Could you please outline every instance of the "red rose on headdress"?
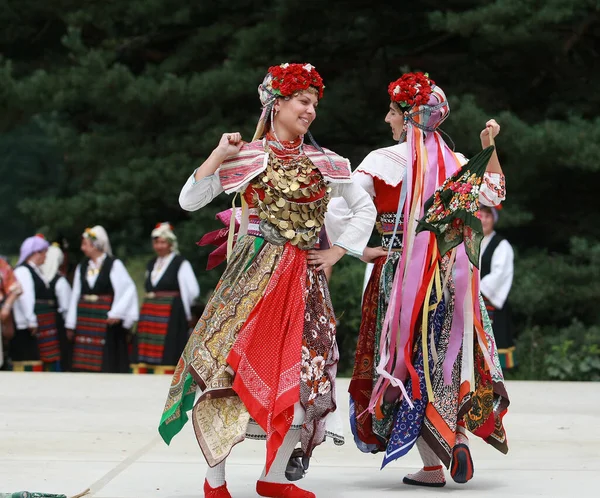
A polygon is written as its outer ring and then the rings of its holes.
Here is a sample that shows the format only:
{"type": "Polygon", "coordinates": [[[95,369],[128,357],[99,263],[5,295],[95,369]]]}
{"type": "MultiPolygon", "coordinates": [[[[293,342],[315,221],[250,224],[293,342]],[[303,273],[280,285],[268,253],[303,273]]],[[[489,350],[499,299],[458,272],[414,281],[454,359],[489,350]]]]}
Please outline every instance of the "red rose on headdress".
{"type": "Polygon", "coordinates": [[[323,95],[324,84],[321,77],[314,67],[310,64],[287,63],[277,66],[273,66],[268,69],[272,77],[271,85],[275,93],[284,97],[288,97],[299,91],[307,90],[311,86],[318,90],[319,100],[323,95]]]}
{"type": "Polygon", "coordinates": [[[388,91],[391,100],[404,107],[410,108],[417,106],[426,105],[432,92],[432,88],[436,83],[429,78],[427,74],[417,72],[415,73],[407,73],[397,80],[389,84],[388,91]]]}

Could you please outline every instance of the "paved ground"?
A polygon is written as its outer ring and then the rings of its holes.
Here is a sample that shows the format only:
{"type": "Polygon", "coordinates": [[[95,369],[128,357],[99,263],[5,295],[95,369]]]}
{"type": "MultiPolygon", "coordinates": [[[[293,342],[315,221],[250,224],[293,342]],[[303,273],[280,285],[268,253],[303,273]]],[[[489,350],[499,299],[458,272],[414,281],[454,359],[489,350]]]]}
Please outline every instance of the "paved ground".
{"type": "MultiPolygon", "coordinates": [[[[164,376],[15,373],[0,373],[0,492],[23,490],[74,494],[91,486],[95,498],[201,498],[205,466],[189,423],[168,448],[158,439],[156,430],[170,379],[164,376]]],[[[449,496],[458,493],[475,497],[597,497],[600,474],[600,383],[553,383],[513,382],[508,384],[512,404],[506,422],[511,450],[506,457],[478,440],[472,443],[475,466],[475,479],[463,487],[451,481],[443,490],[417,489],[401,484],[402,475],[420,466],[416,451],[380,472],[380,456],[360,454],[347,433],[347,444],[339,448],[330,443],[320,447],[302,484],[322,498],[363,497],[449,496]]],[[[227,478],[233,498],[255,497],[254,482],[261,472],[264,453],[264,443],[248,441],[236,446],[229,460],[227,478]]],[[[339,380],[339,401],[347,417],[347,379],[339,380]]]]}

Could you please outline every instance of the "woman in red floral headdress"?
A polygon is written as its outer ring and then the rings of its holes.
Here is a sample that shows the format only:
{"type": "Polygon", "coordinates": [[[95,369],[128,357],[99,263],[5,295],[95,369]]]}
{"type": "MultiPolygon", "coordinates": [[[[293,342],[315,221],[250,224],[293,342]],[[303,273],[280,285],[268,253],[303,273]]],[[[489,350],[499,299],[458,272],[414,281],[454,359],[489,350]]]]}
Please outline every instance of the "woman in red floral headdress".
{"type": "Polygon", "coordinates": [[[205,206],[221,192],[241,194],[242,214],[237,240],[228,257],[228,265],[186,347],[175,372],[159,429],[167,444],[182,428],[191,408],[195,434],[209,466],[204,486],[205,497],[230,497],[225,481],[225,461],[233,446],[249,435],[266,439],[267,453],[265,471],[255,486],[260,496],[309,498],[316,495],[286,482],[285,469],[294,447],[300,441],[306,459],[325,438],[325,417],[335,410],[335,378],[338,356],[335,338],[335,320],[324,272],[346,253],[361,256],[373,226],[376,211],[370,198],[351,178],[349,161],[317,145],[308,131],[315,117],[324,86],[320,76],[311,64],[283,64],[271,68],[258,90],[263,109],[253,141],[246,143],[238,132],[225,133],[208,159],[192,174],[179,195],[181,207],[192,212],[205,206]],[[351,219],[333,248],[316,250],[330,198],[343,196],[352,211],[351,219]]]}
{"type": "MultiPolygon", "coordinates": [[[[478,205],[498,205],[504,198],[504,178],[496,153],[489,150],[470,163],[474,170],[476,162],[482,177],[462,170],[467,158],[449,149],[437,129],[450,112],[445,94],[425,73],[408,73],[389,85],[390,104],[386,119],[398,144],[371,152],[353,173],[354,178],[373,198],[377,211],[377,228],[382,238],[382,246],[364,249],[363,261],[375,263],[363,299],[363,310],[353,375],[349,389],[351,402],[351,424],[356,444],[364,452],[385,452],[383,466],[404,455],[416,444],[424,463],[424,469],[403,479],[408,484],[439,487],[446,484],[442,464],[450,469],[455,482],[466,482],[473,476],[473,467],[466,433],[468,429],[505,453],[508,449],[501,420],[509,403],[488,317],[479,294],[477,273],[470,261],[476,261],[482,234],[470,228],[477,225],[478,205]],[[440,244],[432,232],[422,230],[431,215],[446,214],[454,220],[439,230],[440,244]],[[429,207],[428,199],[438,199],[443,187],[450,189],[454,196],[446,212],[439,203],[429,207]],[[445,253],[446,242],[454,242],[454,249],[445,253]]],[[[335,200],[328,215],[326,228],[334,241],[345,214],[344,202],[335,200]]],[[[487,148],[501,127],[493,120],[489,120],[480,136],[483,149],[487,148]]]]}

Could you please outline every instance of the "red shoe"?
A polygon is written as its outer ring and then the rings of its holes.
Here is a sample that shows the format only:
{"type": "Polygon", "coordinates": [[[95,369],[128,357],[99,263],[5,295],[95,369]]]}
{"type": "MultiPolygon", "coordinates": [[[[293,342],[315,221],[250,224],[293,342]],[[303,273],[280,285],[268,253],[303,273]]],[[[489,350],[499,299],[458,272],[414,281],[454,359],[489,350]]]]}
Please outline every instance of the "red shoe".
{"type": "Polygon", "coordinates": [[[204,489],[204,494],[205,498],[232,498],[227,488],[226,483],[221,486],[214,488],[213,489],[205,478],[204,489]]]}
{"type": "Polygon", "coordinates": [[[316,498],[315,494],[309,491],[304,490],[292,484],[284,484],[274,483],[258,480],[256,486],[256,491],[260,496],[274,498],[316,498]]]}
{"type": "Polygon", "coordinates": [[[451,475],[454,481],[458,483],[465,483],[472,479],[474,472],[473,462],[468,445],[464,444],[456,444],[453,449],[452,456],[451,475]]]}

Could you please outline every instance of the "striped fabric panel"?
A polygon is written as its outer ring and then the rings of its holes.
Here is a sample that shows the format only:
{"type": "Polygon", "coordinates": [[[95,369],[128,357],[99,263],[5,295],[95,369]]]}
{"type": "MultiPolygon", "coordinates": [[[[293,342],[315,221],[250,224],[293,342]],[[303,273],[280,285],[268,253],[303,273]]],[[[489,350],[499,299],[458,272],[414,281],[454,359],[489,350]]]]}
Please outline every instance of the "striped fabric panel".
{"type": "Polygon", "coordinates": [[[153,364],[161,364],[164,352],[164,344],[166,336],[174,298],[173,296],[157,297],[151,298],[147,297],[144,302],[140,314],[140,318],[137,329],[138,339],[138,361],[153,364]]]}
{"type": "Polygon", "coordinates": [[[60,361],[61,357],[60,352],[60,348],[56,323],[56,313],[55,308],[46,302],[42,302],[36,301],[35,306],[35,313],[38,321],[37,342],[39,350],[40,360],[45,363],[52,363],[60,361]]]}
{"type": "MultiPolygon", "coordinates": [[[[257,175],[266,169],[268,158],[265,148],[264,139],[244,145],[239,153],[223,162],[219,169],[219,178],[225,192],[231,193],[239,190],[257,175]]],[[[314,147],[309,145],[304,145],[303,149],[305,154],[318,169],[326,181],[345,183],[351,182],[350,161],[327,149],[323,149],[325,154],[314,147]]]]}
{"type": "Polygon", "coordinates": [[[98,296],[97,302],[88,302],[82,299],[79,301],[77,311],[77,320],[74,349],[73,354],[73,369],[100,372],[102,368],[103,352],[106,338],[107,316],[112,304],[112,296],[98,296]]]}

